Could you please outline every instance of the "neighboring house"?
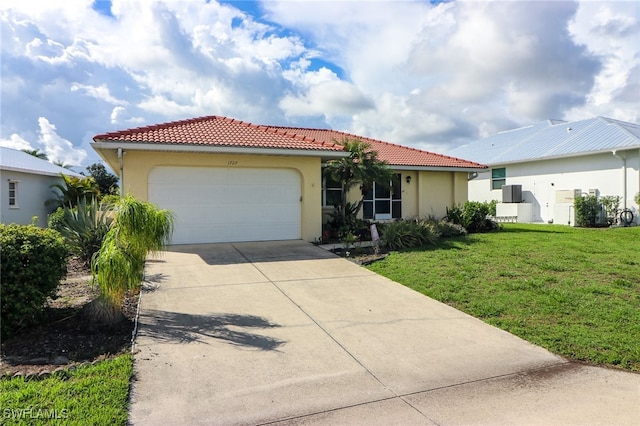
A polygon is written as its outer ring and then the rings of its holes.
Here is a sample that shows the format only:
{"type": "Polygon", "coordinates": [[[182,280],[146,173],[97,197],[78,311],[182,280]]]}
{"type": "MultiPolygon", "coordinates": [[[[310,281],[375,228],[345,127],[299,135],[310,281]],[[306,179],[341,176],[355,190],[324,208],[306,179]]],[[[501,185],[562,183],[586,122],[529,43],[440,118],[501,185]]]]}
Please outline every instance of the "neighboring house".
{"type": "Polygon", "coordinates": [[[96,135],[92,146],[120,177],[123,192],[172,211],[176,216],[176,228],[172,240],[174,244],[298,239],[313,241],[321,237],[323,216],[336,198],[337,187],[325,184],[322,174],[322,164],[329,160],[349,156],[338,143],[344,139],[357,139],[370,143],[381,159],[387,161],[400,176],[400,182],[395,191],[374,191],[364,210],[369,218],[386,219],[432,215],[438,217],[444,216],[446,207],[467,201],[467,178],[469,173],[482,170],[486,167],[472,162],[330,130],[295,128],[257,125],[219,116],[198,118],[96,135]]]}
{"type": "Polygon", "coordinates": [[[55,197],[51,187],[55,184],[64,183],[61,174],[72,176],[82,177],[82,175],[21,151],[8,148],[0,147],[0,222],[6,224],[14,223],[19,224],[31,224],[34,216],[38,218],[36,225],[43,227],[47,227],[47,217],[50,211],[45,205],[46,201],[55,197]]]}
{"type": "Polygon", "coordinates": [[[640,189],[640,125],[601,117],[591,119],[571,122],[550,120],[526,127],[503,132],[452,150],[448,154],[462,157],[489,165],[489,170],[469,181],[469,199],[473,201],[502,200],[502,185],[521,185],[523,206],[503,205],[506,210],[524,212],[529,208],[531,214],[523,221],[550,222],[575,225],[573,202],[576,195],[593,193],[602,196],[621,196],[620,208],[631,208],[637,220],[639,210],[633,199],[640,189]]]}

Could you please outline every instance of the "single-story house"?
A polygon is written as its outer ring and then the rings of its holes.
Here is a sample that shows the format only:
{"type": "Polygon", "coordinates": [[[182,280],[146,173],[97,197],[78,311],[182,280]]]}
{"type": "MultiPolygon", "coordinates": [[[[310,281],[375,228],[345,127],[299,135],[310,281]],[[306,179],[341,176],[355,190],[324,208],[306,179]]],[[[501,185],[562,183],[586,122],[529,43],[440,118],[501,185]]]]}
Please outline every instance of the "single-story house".
{"type": "Polygon", "coordinates": [[[344,139],[357,139],[368,143],[400,176],[401,186],[395,191],[374,191],[364,214],[375,220],[432,215],[444,216],[446,207],[467,201],[467,178],[469,173],[483,170],[485,165],[332,130],[296,128],[259,125],[219,116],[206,116],[198,118],[112,132],[95,136],[92,146],[120,177],[121,192],[155,204],[174,213],[177,219],[172,244],[300,239],[313,242],[322,235],[323,211],[333,208],[328,200],[335,199],[336,187],[326,186],[321,167],[326,161],[349,156],[338,142],[344,139]]]}
{"type": "Polygon", "coordinates": [[[64,183],[61,174],[69,176],[83,177],[82,175],[21,151],[0,146],[0,199],[0,223],[9,224],[13,223],[20,224],[31,224],[34,217],[37,217],[36,226],[47,227],[47,217],[50,211],[45,205],[46,201],[55,197],[51,185],[64,183]]]}
{"type": "Polygon", "coordinates": [[[517,192],[519,199],[498,206],[505,214],[517,216],[519,221],[548,222],[575,225],[575,213],[573,203],[575,197],[585,194],[621,197],[620,208],[628,208],[633,211],[637,224],[638,206],[633,199],[640,190],[640,125],[601,117],[570,122],[558,120],[548,120],[530,126],[502,132],[449,151],[448,155],[459,156],[488,165],[489,169],[469,181],[469,200],[474,201],[503,200],[503,192],[507,198],[517,192]]]}

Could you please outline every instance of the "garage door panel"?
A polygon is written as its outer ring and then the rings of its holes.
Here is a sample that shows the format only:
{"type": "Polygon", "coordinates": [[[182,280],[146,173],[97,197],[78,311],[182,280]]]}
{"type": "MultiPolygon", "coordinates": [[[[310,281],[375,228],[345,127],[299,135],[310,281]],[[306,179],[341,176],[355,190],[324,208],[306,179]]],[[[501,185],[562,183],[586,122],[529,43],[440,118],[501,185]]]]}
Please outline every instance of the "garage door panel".
{"type": "Polygon", "coordinates": [[[176,217],[176,224],[173,240],[174,244],[191,243],[251,241],[291,239],[299,239],[301,235],[300,175],[291,169],[261,169],[160,167],[153,170],[149,177],[149,199],[161,207],[173,211],[176,217]]]}

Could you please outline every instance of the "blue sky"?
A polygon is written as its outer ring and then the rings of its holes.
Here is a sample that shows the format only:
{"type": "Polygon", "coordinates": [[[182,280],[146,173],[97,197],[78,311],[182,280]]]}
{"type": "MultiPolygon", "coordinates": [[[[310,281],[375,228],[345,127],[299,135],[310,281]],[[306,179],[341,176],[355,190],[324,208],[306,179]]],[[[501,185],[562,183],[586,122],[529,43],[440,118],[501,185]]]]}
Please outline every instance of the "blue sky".
{"type": "Polygon", "coordinates": [[[212,114],[263,124],[330,128],[442,153],[449,149],[497,132],[552,118],[574,120],[600,115],[640,124],[640,13],[637,1],[463,1],[387,0],[299,1],[131,0],[95,1],[91,0],[45,1],[4,0],[0,6],[1,33],[1,100],[0,145],[45,151],[52,160],[84,167],[100,160],[91,147],[92,137],[99,133],[212,114]]]}

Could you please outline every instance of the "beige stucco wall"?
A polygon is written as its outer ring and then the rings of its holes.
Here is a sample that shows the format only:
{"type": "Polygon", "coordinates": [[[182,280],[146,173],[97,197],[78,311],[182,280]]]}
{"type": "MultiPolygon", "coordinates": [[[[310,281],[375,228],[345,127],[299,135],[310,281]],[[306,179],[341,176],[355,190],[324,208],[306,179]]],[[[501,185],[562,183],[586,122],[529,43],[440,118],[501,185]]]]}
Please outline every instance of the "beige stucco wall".
{"type": "Polygon", "coordinates": [[[467,172],[429,172],[421,171],[419,174],[418,183],[420,195],[420,199],[418,205],[418,216],[423,217],[432,216],[439,219],[445,216],[447,207],[463,203],[467,201],[467,172]]]}
{"type": "MultiPolygon", "coordinates": [[[[301,192],[302,196],[301,205],[301,236],[303,240],[312,241],[321,236],[322,228],[321,186],[321,161],[319,157],[283,156],[231,154],[171,152],[137,151],[128,150],[123,157],[123,176],[124,192],[142,200],[148,200],[148,180],[149,174],[154,167],[166,166],[256,168],[285,168],[297,171],[301,178],[301,192]]],[[[109,163],[113,170],[119,171],[117,155],[112,151],[100,153],[109,163]]]]}
{"type": "MultiPolygon", "coordinates": [[[[406,219],[418,217],[424,218],[431,216],[439,219],[445,217],[447,207],[465,203],[468,195],[467,184],[467,172],[431,171],[409,171],[397,170],[401,175],[402,205],[402,216],[406,219]],[[411,181],[407,184],[406,177],[411,176],[411,181]]],[[[356,187],[350,193],[348,198],[350,202],[356,202],[359,198],[359,191],[356,187]]]]}
{"type": "MultiPolygon", "coordinates": [[[[150,171],[155,167],[163,166],[223,167],[252,168],[290,168],[300,172],[302,187],[302,221],[302,240],[313,241],[321,235],[323,219],[327,222],[331,208],[323,208],[321,204],[321,190],[322,186],[321,161],[319,157],[281,156],[171,152],[137,151],[127,151],[124,156],[124,192],[144,200],[148,199],[148,186],[147,182],[150,171]]],[[[447,207],[466,202],[468,194],[467,172],[396,170],[401,174],[402,210],[404,218],[423,217],[431,216],[439,219],[445,216],[447,207]],[[406,182],[406,176],[411,176],[411,183],[406,182]]],[[[107,160],[113,170],[118,171],[119,167],[117,156],[114,150],[100,152],[102,156],[107,160]]],[[[354,202],[359,199],[359,191],[356,187],[349,195],[349,201],[354,202]]]]}

